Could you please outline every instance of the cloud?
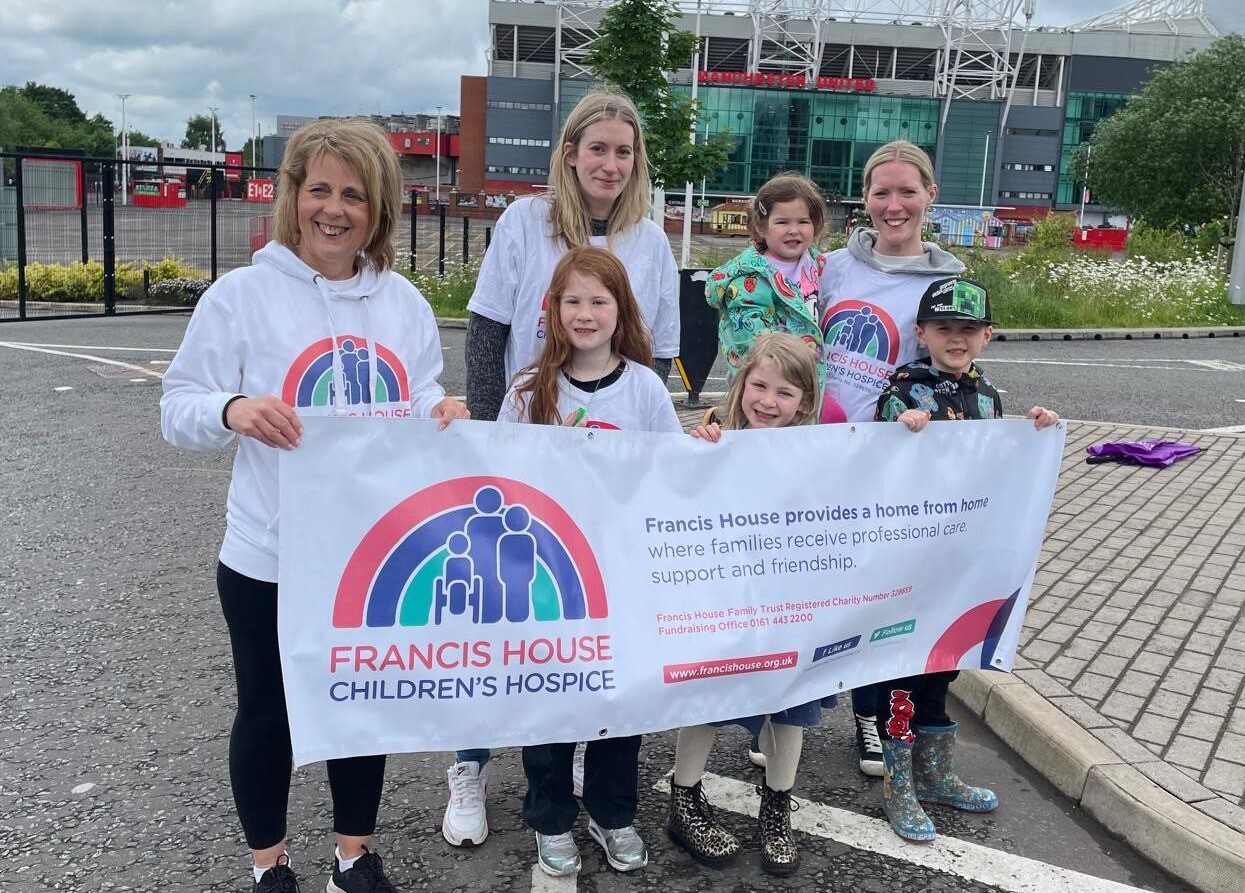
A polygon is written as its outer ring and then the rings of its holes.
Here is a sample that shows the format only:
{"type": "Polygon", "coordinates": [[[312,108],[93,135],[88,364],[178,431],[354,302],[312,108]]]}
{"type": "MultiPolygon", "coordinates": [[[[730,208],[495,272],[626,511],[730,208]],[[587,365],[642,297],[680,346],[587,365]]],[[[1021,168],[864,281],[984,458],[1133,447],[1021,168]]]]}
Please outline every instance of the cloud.
{"type": "MultiPolygon", "coordinates": [[[[265,133],[274,130],[276,114],[369,114],[459,111],[459,76],[485,74],[488,43],[487,0],[110,0],[0,0],[0,85],[36,81],[70,90],[88,115],[101,113],[120,126],[120,93],[127,93],[127,121],[133,128],[178,143],[188,117],[218,106],[221,127],[230,148],[241,147],[251,128],[251,93],[265,133]]],[[[1039,0],[1036,24],[1066,25],[1118,6],[1116,0],[1039,0]]],[[[1208,0],[1214,20],[1238,27],[1245,18],[1237,0],[1208,0]]]]}
{"type": "Polygon", "coordinates": [[[26,0],[0,0],[0,84],[45,83],[71,91],[88,115],[101,113],[120,126],[120,93],[127,93],[126,118],[130,127],[177,143],[183,135],[187,117],[216,107],[229,148],[241,147],[251,128],[251,93],[265,133],[274,130],[276,114],[360,114],[459,110],[459,76],[484,73],[489,35],[486,0],[223,0],[144,2],[140,0],[57,0],[55,17],[26,0]]]}

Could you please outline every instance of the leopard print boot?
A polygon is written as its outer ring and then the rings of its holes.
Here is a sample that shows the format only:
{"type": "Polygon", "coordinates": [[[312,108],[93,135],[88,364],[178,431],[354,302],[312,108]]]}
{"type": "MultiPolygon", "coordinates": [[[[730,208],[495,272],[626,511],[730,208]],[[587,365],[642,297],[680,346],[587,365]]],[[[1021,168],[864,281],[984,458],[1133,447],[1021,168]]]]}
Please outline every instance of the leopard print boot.
{"type": "Polygon", "coordinates": [[[800,858],[791,826],[790,815],[798,806],[790,795],[790,790],[776,791],[762,784],[756,788],[761,797],[758,819],[763,872],[783,877],[792,874],[799,868],[800,858]]]}
{"type": "Polygon", "coordinates": [[[689,788],[677,785],[671,782],[671,798],[667,830],[671,839],[682,847],[698,862],[709,867],[720,868],[734,860],[740,848],[739,841],[717,821],[700,782],[689,788]]]}

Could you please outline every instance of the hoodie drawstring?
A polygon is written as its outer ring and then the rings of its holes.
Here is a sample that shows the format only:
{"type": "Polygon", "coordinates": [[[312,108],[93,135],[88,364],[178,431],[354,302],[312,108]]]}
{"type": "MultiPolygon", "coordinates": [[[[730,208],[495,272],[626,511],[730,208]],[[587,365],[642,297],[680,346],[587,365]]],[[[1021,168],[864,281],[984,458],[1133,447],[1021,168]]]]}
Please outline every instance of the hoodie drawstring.
{"type": "Polygon", "coordinates": [[[369,352],[368,368],[369,372],[369,390],[367,408],[368,417],[372,416],[378,399],[378,391],[379,377],[378,370],[380,362],[377,343],[374,339],[370,316],[370,303],[366,294],[360,298],[363,309],[364,325],[362,334],[367,344],[369,352]]]}
{"type": "Polygon", "coordinates": [[[334,416],[346,415],[349,411],[343,409],[342,405],[346,399],[345,378],[339,351],[338,335],[331,309],[331,294],[322,275],[316,274],[313,279],[324,306],[329,333],[332,371],[333,375],[333,390],[331,395],[332,411],[334,416]]]}
{"type": "MultiPolygon", "coordinates": [[[[348,393],[345,386],[345,374],[340,352],[340,339],[332,313],[331,302],[333,295],[322,275],[317,274],[313,280],[322,299],[329,329],[334,388],[332,398],[332,411],[334,416],[348,415],[350,411],[348,393]]],[[[359,299],[363,309],[363,326],[362,337],[365,345],[356,345],[356,349],[366,346],[368,353],[369,390],[364,407],[360,407],[369,417],[374,415],[375,406],[378,398],[379,364],[378,346],[373,337],[368,296],[360,294],[359,299]]]]}

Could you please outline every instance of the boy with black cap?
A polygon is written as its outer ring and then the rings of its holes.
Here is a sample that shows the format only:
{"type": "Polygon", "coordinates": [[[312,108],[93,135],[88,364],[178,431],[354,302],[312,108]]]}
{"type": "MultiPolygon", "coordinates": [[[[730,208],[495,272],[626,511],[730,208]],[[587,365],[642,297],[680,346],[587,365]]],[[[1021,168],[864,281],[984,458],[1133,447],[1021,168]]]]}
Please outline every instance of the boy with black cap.
{"type": "MultiPolygon", "coordinates": [[[[921,431],[930,420],[970,420],[1003,418],[1000,396],[974,362],[992,337],[990,299],[984,288],[968,279],[953,277],[933,281],[922,296],[917,310],[916,338],[930,356],[896,369],[877,404],[876,421],[901,421],[913,432],[921,431]]],[[[919,801],[939,803],[970,812],[987,812],[996,808],[999,800],[991,790],[966,785],[955,772],[953,756],[957,725],[946,715],[946,692],[958,671],[925,674],[876,684],[877,722],[884,756],[883,808],[894,831],[908,840],[931,840],[936,831],[919,801]]],[[[1037,405],[1027,413],[1039,429],[1058,423],[1058,414],[1037,405]]]]}

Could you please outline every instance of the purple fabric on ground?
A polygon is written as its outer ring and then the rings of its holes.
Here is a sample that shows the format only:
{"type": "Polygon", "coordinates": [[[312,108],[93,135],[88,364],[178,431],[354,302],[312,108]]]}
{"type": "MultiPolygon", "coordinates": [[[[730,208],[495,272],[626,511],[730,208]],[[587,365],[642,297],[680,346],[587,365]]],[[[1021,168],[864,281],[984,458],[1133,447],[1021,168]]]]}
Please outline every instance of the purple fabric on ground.
{"type": "Polygon", "coordinates": [[[1091,462],[1117,461],[1123,464],[1137,464],[1158,467],[1167,467],[1175,462],[1195,455],[1201,451],[1200,447],[1190,444],[1161,440],[1146,440],[1134,442],[1123,441],[1098,444],[1087,447],[1091,462]]]}

